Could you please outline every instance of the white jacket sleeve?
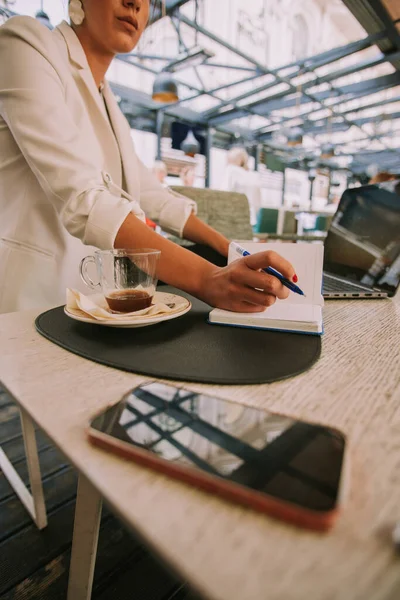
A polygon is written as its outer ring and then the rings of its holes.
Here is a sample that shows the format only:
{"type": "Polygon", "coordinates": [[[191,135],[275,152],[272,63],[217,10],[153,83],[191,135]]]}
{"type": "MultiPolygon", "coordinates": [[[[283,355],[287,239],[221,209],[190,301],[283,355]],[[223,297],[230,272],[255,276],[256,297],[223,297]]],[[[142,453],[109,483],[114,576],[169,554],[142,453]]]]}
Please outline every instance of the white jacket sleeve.
{"type": "Polygon", "coordinates": [[[117,233],[126,216],[131,212],[143,219],[144,215],[138,202],[112,194],[105,183],[101,167],[91,160],[79,129],[72,118],[65,100],[65,89],[57,68],[57,62],[62,58],[50,32],[35,20],[27,17],[15,17],[0,28],[0,126],[5,123],[9,128],[16,143],[47,196],[51,200],[68,232],[86,244],[105,249],[112,247],[117,233]]]}
{"type": "Polygon", "coordinates": [[[192,200],[169,189],[162,186],[156,178],[138,158],[138,162],[140,167],[140,199],[141,205],[148,217],[158,223],[164,230],[176,235],[182,237],[184,226],[191,213],[197,213],[197,204],[192,200]]]}

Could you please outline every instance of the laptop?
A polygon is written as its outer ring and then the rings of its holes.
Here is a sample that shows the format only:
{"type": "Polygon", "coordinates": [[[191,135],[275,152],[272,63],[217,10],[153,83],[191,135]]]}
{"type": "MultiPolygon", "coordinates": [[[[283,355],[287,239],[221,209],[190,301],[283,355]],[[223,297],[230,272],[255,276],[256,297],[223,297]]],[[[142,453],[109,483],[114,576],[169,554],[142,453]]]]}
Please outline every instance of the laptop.
{"type": "Polygon", "coordinates": [[[324,263],[323,296],[328,299],[352,298],[356,299],[385,298],[394,296],[400,286],[400,180],[377,185],[370,185],[346,190],[343,194],[324,243],[324,263]]]}

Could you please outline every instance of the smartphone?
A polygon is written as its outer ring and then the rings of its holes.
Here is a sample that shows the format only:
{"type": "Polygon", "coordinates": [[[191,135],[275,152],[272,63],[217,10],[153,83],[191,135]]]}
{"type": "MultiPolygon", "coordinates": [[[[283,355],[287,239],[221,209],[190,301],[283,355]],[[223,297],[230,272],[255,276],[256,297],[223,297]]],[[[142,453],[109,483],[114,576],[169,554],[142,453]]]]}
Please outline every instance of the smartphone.
{"type": "Polygon", "coordinates": [[[92,443],[148,467],[217,495],[300,526],[320,531],[329,529],[335,521],[342,501],[344,482],[345,437],[339,430],[294,419],[281,415],[223,400],[216,397],[157,382],[151,382],[139,386],[126,394],[120,402],[110,407],[94,418],[90,424],[88,434],[92,443]]]}

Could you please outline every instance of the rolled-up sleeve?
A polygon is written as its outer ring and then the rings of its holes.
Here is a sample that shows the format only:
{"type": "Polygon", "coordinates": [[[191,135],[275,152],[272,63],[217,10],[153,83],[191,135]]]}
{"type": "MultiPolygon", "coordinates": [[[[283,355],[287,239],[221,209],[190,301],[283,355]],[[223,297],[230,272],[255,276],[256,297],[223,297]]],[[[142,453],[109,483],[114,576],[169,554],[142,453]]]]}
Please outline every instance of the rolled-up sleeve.
{"type": "Polygon", "coordinates": [[[117,196],[117,193],[113,194],[104,186],[96,187],[94,181],[92,186],[78,195],[65,205],[61,212],[62,221],[71,234],[81,239],[83,243],[103,249],[112,248],[119,229],[129,213],[133,213],[139,218],[144,221],[145,216],[138,202],[117,196]]]}
{"type": "Polygon", "coordinates": [[[0,127],[2,119],[10,130],[17,145],[48,198],[52,202],[68,232],[86,244],[105,249],[112,247],[118,230],[129,213],[133,213],[144,220],[144,214],[138,201],[121,197],[117,190],[110,190],[101,168],[91,156],[86,143],[68,108],[65,97],[65,88],[59,74],[55,61],[62,60],[51,33],[36,21],[27,17],[15,17],[0,28],[0,127]]]}
{"type": "Polygon", "coordinates": [[[192,213],[197,214],[197,208],[196,202],[167,188],[163,187],[152,173],[146,168],[142,162],[138,159],[140,178],[140,199],[141,205],[148,217],[159,224],[164,230],[177,236],[182,237],[185,225],[189,217],[192,213]]]}

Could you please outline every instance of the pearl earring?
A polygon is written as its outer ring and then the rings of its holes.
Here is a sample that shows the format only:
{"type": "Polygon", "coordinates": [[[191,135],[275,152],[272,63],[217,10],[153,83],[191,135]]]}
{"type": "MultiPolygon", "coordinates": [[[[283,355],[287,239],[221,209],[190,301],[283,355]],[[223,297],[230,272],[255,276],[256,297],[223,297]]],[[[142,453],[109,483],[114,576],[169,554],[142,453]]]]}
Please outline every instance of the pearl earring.
{"type": "Polygon", "coordinates": [[[69,6],[69,16],[71,21],[74,25],[78,26],[82,24],[85,18],[85,14],[83,8],[81,0],[71,0],[69,6]]]}

